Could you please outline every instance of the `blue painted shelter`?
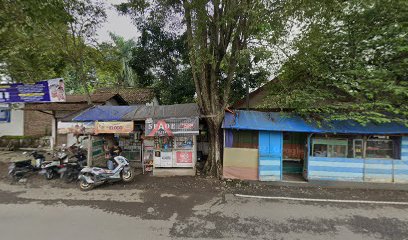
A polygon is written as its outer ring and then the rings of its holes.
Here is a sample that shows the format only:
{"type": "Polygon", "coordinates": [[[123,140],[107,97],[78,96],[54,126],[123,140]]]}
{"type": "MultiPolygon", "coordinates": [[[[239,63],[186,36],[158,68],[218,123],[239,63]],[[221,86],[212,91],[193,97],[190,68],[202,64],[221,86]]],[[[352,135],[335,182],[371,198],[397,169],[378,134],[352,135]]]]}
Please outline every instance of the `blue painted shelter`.
{"type": "Polygon", "coordinates": [[[290,134],[304,134],[304,143],[300,146],[304,147],[304,156],[300,161],[303,165],[303,177],[307,180],[325,180],[371,182],[393,182],[404,183],[408,182],[408,127],[397,123],[369,124],[364,126],[352,121],[337,121],[326,123],[321,126],[307,122],[298,116],[286,113],[249,111],[238,110],[233,113],[227,113],[223,122],[224,136],[224,159],[227,159],[227,167],[224,163],[224,176],[235,178],[243,178],[248,171],[244,163],[245,159],[239,159],[236,155],[233,160],[228,154],[247,148],[257,149],[257,179],[264,181],[278,181],[283,180],[283,173],[285,154],[285,142],[290,134]],[[240,162],[234,166],[234,161],[240,162]]]}

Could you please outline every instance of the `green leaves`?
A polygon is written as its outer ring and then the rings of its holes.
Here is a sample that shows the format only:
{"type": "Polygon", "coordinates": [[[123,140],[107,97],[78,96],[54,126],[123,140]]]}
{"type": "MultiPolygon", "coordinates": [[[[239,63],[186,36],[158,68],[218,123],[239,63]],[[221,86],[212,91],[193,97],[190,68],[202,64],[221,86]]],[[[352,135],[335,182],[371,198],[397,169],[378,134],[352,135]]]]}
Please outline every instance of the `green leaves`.
{"type": "Polygon", "coordinates": [[[68,89],[72,85],[71,90],[79,90],[81,85],[84,90],[88,88],[89,83],[83,83],[86,77],[91,83],[95,77],[93,76],[95,65],[93,60],[97,58],[96,49],[91,46],[96,29],[105,17],[104,8],[100,3],[87,0],[46,0],[42,1],[26,0],[18,0],[14,1],[0,1],[0,8],[0,57],[0,73],[10,77],[13,82],[31,82],[58,77],[66,77],[68,89]]]}
{"type": "MultiPolygon", "coordinates": [[[[289,108],[307,117],[318,119],[352,119],[361,123],[374,122],[385,122],[393,120],[408,124],[406,107],[408,88],[408,54],[406,48],[408,44],[408,5],[406,1],[387,1],[371,0],[363,1],[351,0],[342,2],[307,2],[298,9],[304,13],[300,19],[307,22],[307,27],[303,31],[300,38],[295,44],[297,53],[290,57],[281,70],[279,78],[279,83],[271,92],[269,98],[284,108],[289,108]]],[[[274,105],[266,102],[263,107],[274,105]]]]}
{"type": "Polygon", "coordinates": [[[16,1],[0,1],[0,63],[0,73],[9,76],[12,81],[23,82],[32,82],[44,79],[60,76],[63,65],[58,49],[56,49],[54,43],[56,39],[54,35],[64,29],[65,20],[67,15],[63,9],[63,1],[49,0],[39,2],[30,0],[24,1],[18,0],[16,1]]]}

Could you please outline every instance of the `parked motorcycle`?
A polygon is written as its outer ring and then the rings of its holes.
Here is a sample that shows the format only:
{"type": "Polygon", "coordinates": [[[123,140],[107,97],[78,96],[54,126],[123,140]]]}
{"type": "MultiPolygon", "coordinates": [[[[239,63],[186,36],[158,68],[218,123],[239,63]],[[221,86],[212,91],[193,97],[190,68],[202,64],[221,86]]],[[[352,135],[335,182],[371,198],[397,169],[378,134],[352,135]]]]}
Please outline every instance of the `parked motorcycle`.
{"type": "Polygon", "coordinates": [[[77,180],[81,170],[86,164],[87,156],[86,152],[81,145],[75,152],[73,157],[64,160],[64,166],[59,172],[61,176],[62,179],[67,183],[73,182],[73,181],[77,180]]]}
{"type": "Polygon", "coordinates": [[[125,157],[121,156],[117,156],[113,158],[115,163],[115,167],[112,171],[104,168],[94,167],[86,167],[82,169],[78,178],[79,180],[79,186],[81,190],[86,191],[90,190],[97,186],[107,182],[113,182],[118,181],[129,182],[133,180],[134,176],[134,172],[131,168],[128,161],[125,157]]]}
{"type": "Polygon", "coordinates": [[[41,167],[42,169],[40,172],[41,175],[44,175],[47,180],[50,180],[60,175],[60,171],[63,167],[64,169],[64,163],[63,165],[64,160],[68,158],[67,150],[65,144],[63,144],[61,148],[56,152],[54,154],[52,161],[43,163],[41,167]]]}
{"type": "MultiPolygon", "coordinates": [[[[41,169],[41,166],[45,159],[44,155],[40,154],[36,151],[32,151],[28,156],[33,157],[35,161],[33,166],[31,158],[29,159],[12,163],[9,167],[9,171],[8,173],[11,178],[15,180],[22,178],[28,173],[41,169]]],[[[25,152],[22,154],[26,155],[28,154],[25,152]]]]}

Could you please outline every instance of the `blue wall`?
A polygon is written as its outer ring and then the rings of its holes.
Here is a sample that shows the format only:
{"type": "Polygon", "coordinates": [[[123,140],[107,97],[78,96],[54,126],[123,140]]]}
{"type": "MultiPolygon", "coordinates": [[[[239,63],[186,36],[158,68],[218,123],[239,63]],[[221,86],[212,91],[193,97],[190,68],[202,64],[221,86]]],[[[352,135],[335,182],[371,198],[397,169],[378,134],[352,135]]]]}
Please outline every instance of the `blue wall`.
{"type": "Polygon", "coordinates": [[[408,137],[402,137],[401,148],[401,160],[399,161],[395,161],[394,168],[394,182],[407,183],[408,181],[408,137]]]}
{"type": "Polygon", "coordinates": [[[359,181],[363,181],[364,171],[364,160],[362,159],[335,158],[316,157],[308,156],[308,180],[322,180],[359,181]]]}
{"type": "Polygon", "coordinates": [[[389,182],[408,183],[408,137],[402,137],[401,152],[401,160],[363,159],[337,158],[314,157],[310,156],[308,158],[308,180],[327,180],[344,181],[389,182]]]}
{"type": "MultiPolygon", "coordinates": [[[[336,158],[315,157],[309,156],[306,162],[307,172],[307,180],[349,181],[364,182],[385,182],[408,183],[408,137],[402,137],[401,148],[401,160],[379,159],[336,158]]],[[[282,181],[282,176],[283,135],[282,132],[264,131],[259,131],[259,181],[282,181]]]]}
{"type": "Polygon", "coordinates": [[[283,153],[282,149],[283,143],[283,136],[282,132],[260,131],[259,134],[259,181],[278,181],[282,180],[282,157],[283,153]]]}

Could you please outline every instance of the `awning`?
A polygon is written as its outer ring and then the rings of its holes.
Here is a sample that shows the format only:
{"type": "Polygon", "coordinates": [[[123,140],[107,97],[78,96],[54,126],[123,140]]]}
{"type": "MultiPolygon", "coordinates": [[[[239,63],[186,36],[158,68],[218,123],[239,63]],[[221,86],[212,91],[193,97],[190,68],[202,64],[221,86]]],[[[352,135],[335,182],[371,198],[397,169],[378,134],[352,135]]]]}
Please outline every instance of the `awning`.
{"type": "Polygon", "coordinates": [[[350,134],[408,134],[408,127],[397,123],[389,123],[377,124],[371,123],[364,126],[354,121],[333,121],[329,123],[323,123],[321,127],[316,124],[307,122],[300,117],[289,113],[267,112],[237,110],[234,114],[230,113],[226,113],[222,127],[226,129],[258,130],[273,131],[297,132],[318,133],[327,133],[350,134]]]}
{"type": "Polygon", "coordinates": [[[133,110],[128,113],[124,115],[122,120],[126,121],[127,120],[145,120],[149,118],[156,119],[182,118],[199,117],[200,113],[198,105],[194,103],[190,103],[186,104],[163,105],[157,106],[134,106],[133,110]]]}
{"type": "Polygon", "coordinates": [[[76,116],[72,118],[72,121],[84,122],[97,121],[121,121],[123,118],[123,116],[133,110],[134,106],[95,106],[90,108],[89,108],[80,113],[76,116]]]}
{"type": "Polygon", "coordinates": [[[94,106],[85,110],[69,119],[64,119],[64,121],[77,121],[81,122],[94,121],[144,121],[149,118],[156,119],[183,118],[198,117],[200,116],[200,112],[197,104],[194,103],[190,104],[177,104],[173,105],[151,106],[140,105],[134,106],[94,106]]]}

